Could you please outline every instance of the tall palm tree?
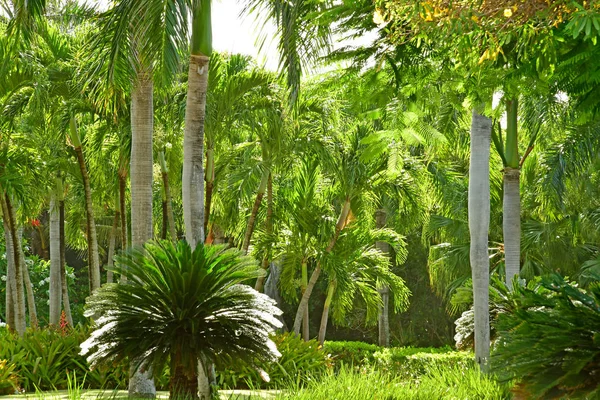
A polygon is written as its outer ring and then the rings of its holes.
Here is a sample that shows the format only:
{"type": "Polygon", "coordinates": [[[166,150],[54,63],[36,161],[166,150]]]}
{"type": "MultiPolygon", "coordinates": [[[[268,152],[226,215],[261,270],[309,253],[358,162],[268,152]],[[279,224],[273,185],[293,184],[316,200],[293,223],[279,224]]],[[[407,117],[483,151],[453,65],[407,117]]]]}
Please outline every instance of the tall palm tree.
{"type": "Polygon", "coordinates": [[[469,230],[471,239],[470,250],[470,257],[472,273],[475,317],[475,359],[477,363],[484,372],[489,371],[490,341],[489,300],[489,268],[488,235],[490,220],[490,193],[489,164],[492,124],[490,119],[473,110],[471,134],[471,157],[469,171],[469,204],[468,208],[469,216],[469,230]]]}

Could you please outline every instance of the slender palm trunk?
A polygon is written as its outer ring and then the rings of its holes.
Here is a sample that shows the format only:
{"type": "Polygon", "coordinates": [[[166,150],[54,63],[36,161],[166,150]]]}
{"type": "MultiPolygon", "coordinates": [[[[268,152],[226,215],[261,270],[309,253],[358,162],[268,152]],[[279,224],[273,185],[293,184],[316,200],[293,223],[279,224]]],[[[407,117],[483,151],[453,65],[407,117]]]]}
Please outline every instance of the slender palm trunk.
{"type": "Polygon", "coordinates": [[[61,183],[61,189],[59,192],[59,226],[60,248],[60,258],[61,278],[62,292],[63,308],[65,312],[66,319],[70,326],[73,327],[73,320],[71,312],[70,302],[68,290],[68,286],[66,270],[66,253],[65,230],[65,211],[62,187],[62,181],[61,183]]]}
{"type": "Polygon", "coordinates": [[[186,105],[184,140],[184,159],[182,183],[182,196],[186,239],[192,248],[204,241],[204,170],[203,166],[204,144],[204,128],[206,95],[208,83],[209,57],[202,55],[191,54],[188,79],[188,93],[186,105]]]}
{"type": "MultiPolygon", "coordinates": [[[[305,309],[308,308],[308,303],[316,282],[317,282],[321,272],[321,265],[319,261],[313,272],[302,297],[296,313],[293,330],[297,335],[300,331],[303,317],[305,313],[305,309]]],[[[346,198],[339,216],[336,226],[334,234],[329,243],[325,251],[326,253],[330,253],[335,245],[340,233],[346,225],[347,218],[350,211],[350,199],[346,198]]]]}
{"type": "Polygon", "coordinates": [[[490,346],[489,291],[489,270],[488,237],[490,218],[490,192],[489,169],[491,134],[491,120],[474,110],[472,115],[471,138],[471,149],[469,175],[468,202],[468,213],[470,237],[470,258],[473,284],[475,337],[475,358],[483,372],[487,372],[489,368],[490,346]]]}
{"type": "Polygon", "coordinates": [[[14,311],[14,329],[20,337],[24,335],[26,328],[26,316],[24,278],[23,279],[24,263],[20,253],[20,249],[21,243],[17,234],[16,223],[16,214],[12,205],[10,197],[6,192],[2,196],[2,202],[3,214],[9,231],[12,247],[12,255],[14,263],[14,285],[13,300],[15,304],[14,311]]]}
{"type": "Polygon", "coordinates": [[[250,215],[245,233],[242,249],[245,255],[247,254],[250,243],[251,237],[253,233],[257,215],[265,192],[267,187],[268,180],[270,175],[270,171],[265,170],[262,175],[261,181],[259,187],[252,210],[250,215]]]}
{"type": "Polygon", "coordinates": [[[90,294],[95,290],[99,288],[101,284],[100,275],[100,264],[96,228],[94,216],[90,180],[84,157],[81,140],[77,128],[75,118],[71,116],[70,127],[71,138],[78,161],[83,183],[85,195],[85,200],[87,223],[86,229],[88,245],[88,265],[89,286],[90,294]]]}
{"type": "Polygon", "coordinates": [[[328,291],[324,306],[319,330],[318,339],[320,345],[323,345],[325,339],[329,312],[332,300],[336,290],[337,284],[335,279],[329,283],[328,287],[328,291]]]}
{"type": "MultiPolygon", "coordinates": [[[[137,78],[137,82],[132,93],[131,112],[131,125],[132,135],[130,180],[131,178],[131,233],[133,246],[141,246],[153,237],[152,207],[153,154],[153,83],[151,75],[147,72],[139,72],[137,78]]],[[[147,368],[134,369],[133,365],[130,369],[129,397],[155,397],[156,391],[151,370],[147,368]]]]}
{"type": "MultiPolygon", "coordinates": [[[[304,313],[302,319],[302,336],[304,341],[310,341],[310,330],[309,307],[305,307],[304,313]]],[[[302,260],[301,267],[301,293],[303,297],[308,285],[308,265],[306,257],[302,260]]]]}
{"type": "Polygon", "coordinates": [[[168,230],[170,237],[172,241],[177,241],[177,237],[175,225],[174,216],[172,205],[172,198],[168,174],[168,170],[163,151],[159,155],[159,156],[164,194],[164,202],[165,207],[164,212],[166,217],[166,221],[168,225],[168,230]]]}
{"type": "MultiPolygon", "coordinates": [[[[204,225],[204,167],[203,163],[204,151],[204,126],[210,55],[212,51],[212,25],[211,0],[199,0],[194,3],[192,14],[192,31],[190,43],[190,57],[188,79],[188,89],[186,105],[184,140],[184,159],[182,183],[182,198],[186,239],[191,247],[195,248],[198,243],[203,243],[205,238],[204,225]]],[[[214,375],[208,371],[214,371],[214,365],[205,365],[198,359],[198,387],[201,400],[208,400],[212,394],[210,383],[214,375]]]]}
{"type": "Polygon", "coordinates": [[[49,307],[49,324],[57,326],[59,323],[61,311],[62,286],[61,279],[60,250],[60,228],[59,224],[60,214],[56,193],[53,193],[50,202],[49,219],[50,224],[49,228],[50,244],[50,279],[49,298],[50,302],[49,307]]]}
{"type": "MultiPolygon", "coordinates": [[[[35,302],[35,298],[33,290],[33,287],[27,265],[25,261],[25,255],[21,244],[19,250],[22,266],[23,264],[23,275],[26,292],[28,312],[31,327],[36,329],[39,328],[39,323],[37,315],[37,310],[35,302]]],[[[19,226],[18,233],[19,243],[22,244],[22,238],[23,228],[19,226]]]]}
{"type": "Polygon", "coordinates": [[[503,214],[503,228],[505,259],[505,267],[506,283],[509,288],[512,288],[513,278],[520,273],[520,240],[521,236],[520,215],[520,161],[518,149],[518,134],[517,125],[518,103],[516,99],[507,102],[507,124],[505,156],[507,165],[505,166],[504,173],[503,214]]]}
{"type": "Polygon", "coordinates": [[[120,220],[121,236],[121,247],[124,252],[128,247],[127,217],[126,198],[127,176],[126,170],[119,172],[119,210],[121,221],[120,220]]]}
{"type": "MultiPolygon", "coordinates": [[[[387,285],[383,285],[379,290],[382,301],[382,305],[379,309],[378,322],[378,342],[380,346],[389,347],[390,343],[389,311],[389,288],[387,285]]],[[[382,209],[376,211],[376,226],[378,229],[385,228],[387,217],[386,211],[382,209]]],[[[390,247],[388,243],[380,241],[376,242],[376,248],[388,257],[390,256],[390,247]]]]}
{"type": "Polygon", "coordinates": [[[116,238],[118,230],[118,226],[120,218],[119,212],[117,210],[114,217],[113,222],[110,234],[109,243],[108,255],[107,266],[107,283],[114,283],[114,275],[112,269],[114,263],[113,259],[114,259],[116,244],[116,238]]]}
{"type": "MultiPolygon", "coordinates": [[[[265,230],[269,240],[273,232],[273,196],[272,179],[272,175],[270,172],[267,183],[267,214],[265,224],[265,230]]],[[[264,271],[267,272],[271,259],[271,251],[272,245],[269,241],[269,247],[265,253],[262,262],[261,266],[264,271]]],[[[266,279],[266,272],[265,275],[258,278],[255,286],[255,290],[262,292],[264,287],[264,283],[266,279]]]]}
{"type": "Polygon", "coordinates": [[[206,184],[205,200],[204,221],[204,232],[208,232],[208,224],[210,216],[211,207],[212,203],[212,196],[214,188],[215,171],[214,150],[214,144],[207,141],[206,162],[206,178],[205,176],[206,184]]]}
{"type": "Polygon", "coordinates": [[[6,323],[11,330],[15,330],[15,309],[16,305],[14,296],[16,292],[16,280],[15,265],[13,244],[7,217],[4,213],[3,220],[3,225],[5,238],[7,265],[7,270],[6,274],[7,278],[6,285],[6,323]]]}

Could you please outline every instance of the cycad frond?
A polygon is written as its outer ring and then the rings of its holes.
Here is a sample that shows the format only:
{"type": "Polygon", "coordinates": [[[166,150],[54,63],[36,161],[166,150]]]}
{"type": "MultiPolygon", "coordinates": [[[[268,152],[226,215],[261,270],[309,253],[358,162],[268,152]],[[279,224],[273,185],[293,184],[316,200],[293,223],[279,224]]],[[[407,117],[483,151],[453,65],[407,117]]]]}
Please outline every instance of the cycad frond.
{"type": "Polygon", "coordinates": [[[262,272],[251,259],[242,257],[239,251],[221,246],[205,246],[201,244],[193,251],[187,243],[160,242],[147,244],[144,249],[135,249],[119,257],[114,271],[128,278],[128,284],[108,284],[97,290],[87,301],[86,316],[96,318],[96,328],[88,340],[82,344],[82,353],[87,355],[91,364],[128,357],[148,363],[158,368],[164,366],[171,355],[182,357],[181,363],[194,371],[197,360],[211,361],[220,356],[228,356],[250,362],[271,360],[279,355],[269,335],[282,324],[274,317],[281,313],[270,298],[255,291],[244,283],[259,276],[262,272]]]}

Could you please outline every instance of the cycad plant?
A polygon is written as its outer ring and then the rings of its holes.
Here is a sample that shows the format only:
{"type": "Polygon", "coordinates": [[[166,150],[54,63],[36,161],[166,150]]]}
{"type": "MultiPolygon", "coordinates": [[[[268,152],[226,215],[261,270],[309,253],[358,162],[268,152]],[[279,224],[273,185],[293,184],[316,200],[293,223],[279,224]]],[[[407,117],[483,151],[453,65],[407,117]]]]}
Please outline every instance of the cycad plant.
{"type": "Polygon", "coordinates": [[[238,250],[217,246],[206,246],[201,243],[193,250],[186,242],[173,243],[165,241],[149,243],[118,258],[115,271],[126,276],[128,285],[106,284],[87,300],[86,316],[97,316],[95,329],[88,340],[81,345],[83,354],[87,354],[92,366],[105,361],[118,361],[127,357],[131,360],[140,360],[139,369],[151,366],[158,370],[169,363],[171,373],[170,384],[170,398],[187,398],[198,399],[198,375],[207,371],[198,371],[198,365],[206,366],[217,357],[227,356],[252,363],[276,359],[280,355],[268,335],[281,325],[275,316],[281,314],[274,301],[242,283],[260,276],[261,270],[250,258],[242,257],[238,250]]]}
{"type": "Polygon", "coordinates": [[[514,293],[506,292],[505,310],[499,314],[496,326],[498,336],[492,360],[496,371],[506,379],[518,378],[520,382],[519,387],[527,398],[598,398],[600,394],[600,335],[597,330],[600,325],[600,275],[585,290],[557,274],[542,277],[540,281],[531,281],[525,288],[515,284],[514,293]]]}

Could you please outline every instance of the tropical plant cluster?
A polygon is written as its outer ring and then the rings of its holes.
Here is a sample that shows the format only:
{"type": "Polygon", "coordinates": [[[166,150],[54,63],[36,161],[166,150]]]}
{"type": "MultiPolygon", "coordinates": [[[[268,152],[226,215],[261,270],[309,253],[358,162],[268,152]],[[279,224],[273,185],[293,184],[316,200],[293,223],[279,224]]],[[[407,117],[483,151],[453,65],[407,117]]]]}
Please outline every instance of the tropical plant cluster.
{"type": "MultiPolygon", "coordinates": [[[[422,353],[408,346],[450,346],[456,329],[458,347],[474,351],[473,358],[483,373],[495,372],[531,396],[583,396],[597,392],[597,327],[600,266],[599,140],[600,136],[600,0],[497,1],[449,0],[306,1],[248,0],[244,11],[275,23],[279,69],[271,72],[249,56],[212,51],[211,0],[115,1],[104,11],[74,0],[0,0],[0,234],[1,320],[7,324],[11,346],[0,349],[1,374],[10,384],[14,373],[25,387],[65,387],[69,378],[63,371],[114,362],[120,366],[90,376],[93,385],[130,383],[130,395],[153,395],[156,387],[167,388],[173,396],[210,397],[213,365],[222,371],[220,384],[234,386],[269,371],[274,386],[285,385],[301,363],[335,387],[364,370],[410,396],[414,387],[396,385],[394,374],[409,380],[419,376],[445,380],[450,388],[458,370],[444,369],[447,362],[462,365],[469,356],[444,349],[422,353]],[[350,367],[337,378],[328,373],[337,358],[350,367]],[[277,336],[282,358],[269,336],[277,328],[299,335],[277,336]],[[330,338],[366,341],[370,344],[327,344],[330,338]],[[37,359],[51,340],[49,359],[37,359]],[[82,355],[65,358],[83,343],[82,355]],[[32,369],[28,365],[28,353],[37,354],[32,369]],[[234,356],[246,362],[232,367],[234,356]],[[170,383],[162,381],[168,368],[170,383]]],[[[473,368],[472,382],[492,382],[473,368]]]]}

